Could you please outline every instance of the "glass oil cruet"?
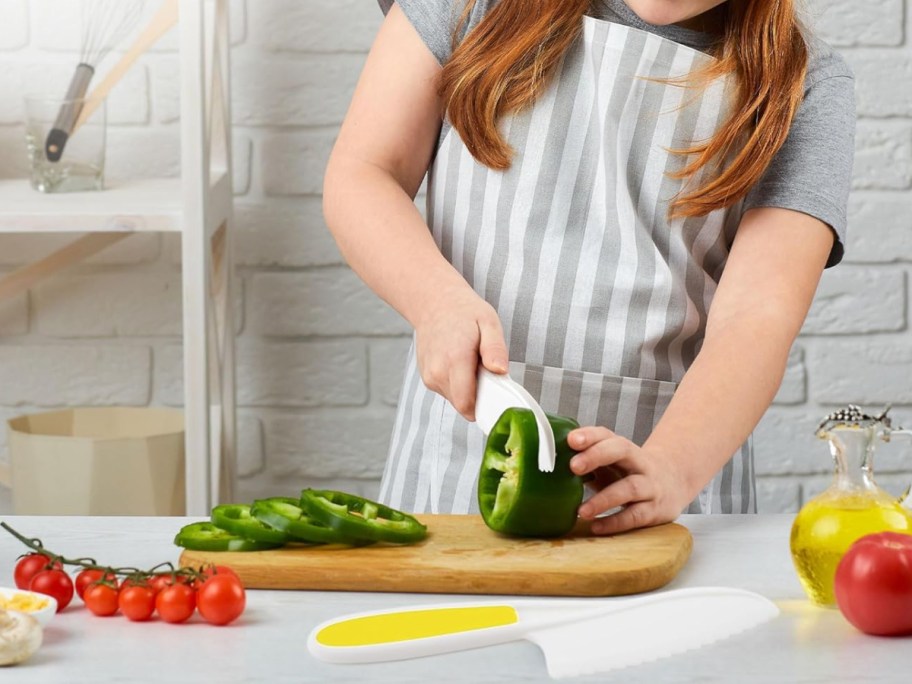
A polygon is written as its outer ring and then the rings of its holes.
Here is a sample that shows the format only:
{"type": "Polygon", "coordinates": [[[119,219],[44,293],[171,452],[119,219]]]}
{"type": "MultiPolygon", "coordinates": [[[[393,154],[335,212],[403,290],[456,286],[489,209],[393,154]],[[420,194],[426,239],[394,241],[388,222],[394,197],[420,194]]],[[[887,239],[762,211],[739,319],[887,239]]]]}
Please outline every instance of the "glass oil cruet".
{"type": "Polygon", "coordinates": [[[912,534],[912,513],[901,504],[909,490],[898,500],[875,484],[873,473],[873,458],[877,441],[889,441],[892,435],[911,435],[912,431],[891,428],[891,422],[887,415],[889,406],[878,416],[865,415],[857,406],[851,405],[824,418],[818,428],[817,437],[828,441],[835,464],[835,477],[830,487],[804,505],[793,522],[790,544],[792,556],[801,584],[813,603],[825,606],[835,604],[833,585],[836,568],[843,555],[855,540],[865,535],[883,531],[891,531],[912,534]]]}

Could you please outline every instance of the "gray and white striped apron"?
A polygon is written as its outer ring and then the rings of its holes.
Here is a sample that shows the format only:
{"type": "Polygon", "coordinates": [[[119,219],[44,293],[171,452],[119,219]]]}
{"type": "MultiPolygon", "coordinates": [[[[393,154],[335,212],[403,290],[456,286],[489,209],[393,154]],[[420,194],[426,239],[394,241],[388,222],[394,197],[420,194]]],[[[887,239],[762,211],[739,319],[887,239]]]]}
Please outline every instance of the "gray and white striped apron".
{"type": "MultiPolygon", "coordinates": [[[[681,167],[682,159],[667,152],[710,137],[725,115],[731,81],[721,78],[699,92],[666,83],[712,58],[693,49],[632,27],[586,17],[581,37],[567,53],[553,81],[531,109],[505,118],[499,125],[516,154],[511,168],[503,172],[488,169],[473,159],[454,130],[448,130],[430,170],[427,200],[429,226],[442,253],[498,312],[509,348],[511,376],[525,386],[547,412],[576,417],[582,425],[603,425],[641,445],[647,439],[701,345],[709,307],[741,214],[738,206],[703,217],[668,221],[667,204],[683,187],[668,175],[681,167]]],[[[476,483],[485,437],[476,424],[464,420],[445,399],[425,387],[418,372],[414,344],[410,350],[380,496],[384,503],[415,512],[477,512],[476,483]]],[[[751,446],[748,440],[689,507],[687,512],[738,513],[756,510],[751,446]]]]}

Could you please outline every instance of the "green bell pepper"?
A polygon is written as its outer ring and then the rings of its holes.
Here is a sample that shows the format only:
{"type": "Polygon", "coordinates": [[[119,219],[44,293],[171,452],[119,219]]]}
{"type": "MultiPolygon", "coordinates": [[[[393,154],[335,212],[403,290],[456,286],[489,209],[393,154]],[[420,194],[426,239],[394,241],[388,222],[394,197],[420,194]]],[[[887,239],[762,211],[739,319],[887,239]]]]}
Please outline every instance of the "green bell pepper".
{"type": "Polygon", "coordinates": [[[191,550],[206,551],[258,551],[278,548],[282,544],[247,539],[229,532],[209,522],[195,522],[181,528],[175,537],[174,541],[175,545],[191,550]]]}
{"type": "Polygon", "coordinates": [[[571,472],[569,462],[576,452],[567,444],[567,434],[580,426],[575,420],[566,417],[547,415],[555,437],[556,457],[554,472],[541,472],[538,467],[538,434],[536,418],[530,409],[510,408],[503,413],[490,432],[486,444],[478,481],[478,502],[483,519],[490,529],[504,534],[528,537],[556,537],[567,533],[574,527],[584,490],[583,480],[571,472]]]}
{"type": "Polygon", "coordinates": [[[250,511],[253,516],[270,526],[282,531],[288,535],[289,541],[297,541],[311,543],[333,543],[355,545],[361,545],[363,542],[346,538],[336,530],[318,522],[304,513],[300,505],[300,500],[289,497],[273,497],[254,501],[250,511]]]}
{"type": "Polygon", "coordinates": [[[301,496],[301,507],[310,517],[336,531],[342,536],[353,539],[400,544],[409,544],[423,540],[427,534],[427,527],[412,516],[379,503],[354,495],[336,491],[304,489],[301,496]]]}
{"type": "Polygon", "coordinates": [[[283,531],[270,526],[251,515],[251,507],[246,504],[225,504],[214,507],[211,512],[211,522],[218,527],[238,536],[249,540],[266,542],[281,545],[288,541],[288,535],[283,531]]]}

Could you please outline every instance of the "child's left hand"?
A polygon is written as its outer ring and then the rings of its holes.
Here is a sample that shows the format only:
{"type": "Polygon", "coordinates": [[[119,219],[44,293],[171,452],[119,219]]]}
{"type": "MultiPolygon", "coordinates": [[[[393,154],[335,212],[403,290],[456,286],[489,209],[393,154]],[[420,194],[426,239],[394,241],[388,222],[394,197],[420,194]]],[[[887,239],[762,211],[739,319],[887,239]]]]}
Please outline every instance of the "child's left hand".
{"type": "Polygon", "coordinates": [[[610,509],[624,507],[619,512],[592,522],[592,532],[596,534],[612,534],[637,528],[662,524],[676,519],[691,499],[685,476],[673,455],[649,451],[603,427],[578,428],[568,435],[569,445],[579,452],[571,461],[571,469],[578,475],[593,474],[600,490],[579,507],[579,517],[590,520],[610,509]]]}

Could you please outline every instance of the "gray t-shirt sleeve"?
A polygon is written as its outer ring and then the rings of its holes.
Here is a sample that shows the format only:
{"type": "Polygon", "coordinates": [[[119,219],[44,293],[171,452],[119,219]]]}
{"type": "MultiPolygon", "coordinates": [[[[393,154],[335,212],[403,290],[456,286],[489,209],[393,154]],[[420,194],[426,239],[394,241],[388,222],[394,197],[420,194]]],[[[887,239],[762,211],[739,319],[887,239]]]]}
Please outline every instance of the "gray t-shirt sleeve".
{"type": "Polygon", "coordinates": [[[828,48],[817,43],[812,45],[812,59],[807,76],[804,99],[797,112],[786,140],[761,178],[745,198],[743,211],[756,207],[776,207],[796,210],[819,219],[831,227],[835,234],[833,246],[826,267],[836,265],[843,258],[847,223],[847,203],[851,184],[854,150],[855,116],[854,82],[852,72],[841,57],[828,48]]]}
{"type": "MultiPolygon", "coordinates": [[[[467,0],[377,0],[384,14],[388,13],[395,1],[439,63],[443,65],[451,56],[454,37],[467,0]]],[[[489,9],[495,4],[497,0],[477,0],[457,40],[461,40],[469,30],[479,23],[489,9]]]]}

